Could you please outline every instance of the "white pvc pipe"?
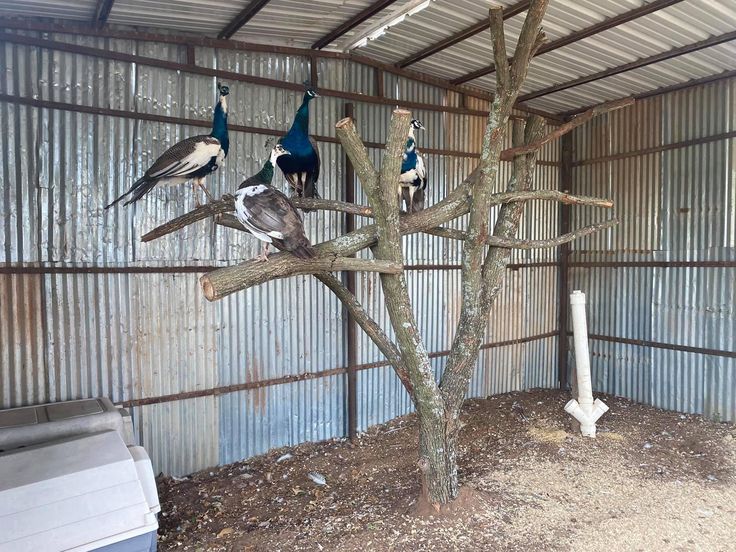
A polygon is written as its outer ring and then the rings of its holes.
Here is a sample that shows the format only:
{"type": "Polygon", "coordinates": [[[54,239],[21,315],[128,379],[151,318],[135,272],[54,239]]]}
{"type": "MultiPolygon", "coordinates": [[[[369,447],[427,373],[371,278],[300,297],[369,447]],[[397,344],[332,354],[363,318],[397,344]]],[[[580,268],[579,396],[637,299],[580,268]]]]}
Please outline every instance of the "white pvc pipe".
{"type": "Polygon", "coordinates": [[[570,302],[572,314],[576,369],[578,395],[577,400],[573,399],[566,404],[565,410],[580,422],[581,432],[584,436],[595,437],[596,433],[595,423],[609,408],[599,399],[593,400],[590,366],[590,358],[588,344],[588,337],[585,308],[586,300],[585,294],[579,290],[575,290],[570,296],[570,302]]]}

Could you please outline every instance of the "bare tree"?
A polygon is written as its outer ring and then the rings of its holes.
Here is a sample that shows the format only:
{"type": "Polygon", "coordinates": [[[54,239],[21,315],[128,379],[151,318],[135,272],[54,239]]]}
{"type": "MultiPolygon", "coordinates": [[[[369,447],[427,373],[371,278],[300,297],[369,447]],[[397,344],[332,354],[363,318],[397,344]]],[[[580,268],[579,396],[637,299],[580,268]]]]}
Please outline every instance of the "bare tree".
{"type": "MultiPolygon", "coordinates": [[[[519,240],[516,236],[526,200],[547,200],[609,208],[614,204],[606,199],[575,196],[555,191],[531,189],[539,148],[596,115],[629,105],[633,100],[616,101],[596,107],[543,136],[543,120],[535,115],[524,121],[513,120],[512,149],[502,150],[510,119],[532,57],[545,39],[540,27],[548,0],[532,0],[512,60],[507,59],[501,7],[491,7],[490,16],[497,85],[485,130],[479,167],[441,201],[423,211],[400,215],[396,194],[403,151],[411,116],[410,111],[394,110],[380,169],[374,166],[351,118],[337,122],[336,133],[353,164],[371,207],[326,200],[294,198],[295,205],[302,208],[344,211],[373,219],[373,223],[315,246],[317,258],[303,261],[285,252],[272,255],[266,263],[251,261],[213,271],[201,277],[202,290],[208,300],[218,300],[227,295],[274,279],[312,273],[336,295],[387,358],[412,399],[418,414],[422,500],[439,510],[458,496],[456,449],[460,410],[473,372],[493,301],[499,293],[512,248],[553,247],[618,223],[614,219],[545,241],[519,240]],[[403,271],[402,235],[421,232],[463,241],[461,315],[442,379],[437,383],[412,308],[403,271]],[[387,309],[396,339],[395,344],[332,272],[346,270],[379,271],[387,309]],[[513,172],[504,193],[494,193],[502,160],[512,160],[513,172]],[[467,228],[463,231],[445,228],[441,225],[469,213],[467,228]],[[375,260],[362,260],[349,257],[366,247],[371,249],[375,260]],[[496,205],[502,205],[492,233],[490,229],[490,209],[496,205]]],[[[233,210],[232,196],[227,196],[173,220],[145,235],[143,241],[154,239],[213,215],[220,225],[245,230],[229,212],[233,210]]]]}

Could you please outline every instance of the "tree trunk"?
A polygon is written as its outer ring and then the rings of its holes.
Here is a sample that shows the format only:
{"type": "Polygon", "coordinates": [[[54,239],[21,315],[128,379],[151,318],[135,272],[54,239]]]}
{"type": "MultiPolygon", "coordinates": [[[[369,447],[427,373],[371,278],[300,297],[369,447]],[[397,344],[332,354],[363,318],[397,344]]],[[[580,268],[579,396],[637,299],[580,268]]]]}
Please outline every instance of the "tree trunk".
{"type": "Polygon", "coordinates": [[[452,424],[447,418],[444,412],[438,413],[419,410],[419,461],[422,489],[417,508],[420,513],[426,511],[431,512],[430,508],[439,511],[442,505],[448,504],[458,496],[458,478],[456,452],[457,432],[451,430],[452,424]]]}

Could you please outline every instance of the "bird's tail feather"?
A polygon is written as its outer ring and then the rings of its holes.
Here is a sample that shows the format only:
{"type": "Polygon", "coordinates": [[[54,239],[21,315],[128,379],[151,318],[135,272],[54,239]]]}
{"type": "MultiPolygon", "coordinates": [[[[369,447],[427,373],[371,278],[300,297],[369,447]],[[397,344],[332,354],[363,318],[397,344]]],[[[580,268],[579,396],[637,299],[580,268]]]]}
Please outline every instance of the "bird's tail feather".
{"type": "MultiPolygon", "coordinates": [[[[308,198],[321,199],[321,197],[316,190],[315,186],[315,182],[312,175],[308,174],[301,190],[301,197],[308,198]]],[[[302,209],[304,213],[308,213],[314,211],[313,209],[302,209]]]]}
{"type": "Polygon", "coordinates": [[[295,248],[291,251],[297,258],[304,260],[312,259],[316,256],[316,252],[314,248],[307,241],[307,245],[300,245],[295,248]]]}
{"type": "Polygon", "coordinates": [[[129,190],[117,198],[109,204],[105,206],[106,210],[118,203],[128,196],[132,194],[132,197],[123,204],[127,205],[138,200],[146,194],[155,186],[156,182],[155,180],[150,180],[145,176],[139,179],[133,184],[129,190]]]}

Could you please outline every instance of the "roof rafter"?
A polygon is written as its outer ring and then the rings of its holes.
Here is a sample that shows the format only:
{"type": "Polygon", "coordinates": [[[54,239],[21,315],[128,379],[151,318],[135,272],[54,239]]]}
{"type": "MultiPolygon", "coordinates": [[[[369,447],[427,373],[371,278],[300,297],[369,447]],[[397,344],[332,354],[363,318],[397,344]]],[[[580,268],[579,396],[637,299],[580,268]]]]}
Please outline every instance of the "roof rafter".
{"type": "MultiPolygon", "coordinates": [[[[401,60],[396,65],[400,68],[404,68],[410,65],[437,53],[490,28],[489,23],[487,19],[464,29],[413,54],[412,54],[401,60]]],[[[528,9],[531,0],[525,0],[503,10],[503,19],[505,20],[519,14],[528,9]]]]}
{"type": "Polygon", "coordinates": [[[673,49],[615,67],[609,68],[591,75],[587,75],[525,94],[518,98],[518,102],[523,102],[581,85],[619,74],[624,72],[643,67],[730,41],[736,40],[736,30],[722,35],[714,36],[698,42],[673,49]]]}
{"type": "Polygon", "coordinates": [[[238,32],[241,28],[264,8],[270,0],[251,0],[246,7],[235,16],[223,29],[218,35],[218,39],[228,39],[238,32]]]}
{"type": "MultiPolygon", "coordinates": [[[[644,92],[631,96],[636,100],[641,100],[670,93],[681,90],[688,89],[698,86],[729,79],[736,78],[736,70],[729,70],[684,82],[674,84],[644,92]]],[[[556,116],[564,120],[570,117],[574,116],[587,110],[594,106],[590,105],[563,112],[557,113],[556,116]]]]}
{"type": "MultiPolygon", "coordinates": [[[[602,21],[598,23],[570,34],[548,43],[539,48],[536,57],[579,41],[599,33],[679,3],[685,0],[655,0],[647,4],[602,21]]],[[[462,84],[490,74],[496,70],[493,64],[482,68],[452,80],[452,84],[462,84]]]]}
{"type": "Polygon", "coordinates": [[[354,28],[377,14],[397,1],[398,0],[378,0],[359,13],[316,41],[312,46],[313,49],[321,49],[333,42],[354,28]]]}
{"type": "Polygon", "coordinates": [[[102,28],[106,23],[112,8],[115,0],[98,0],[92,22],[95,28],[102,28]]]}

